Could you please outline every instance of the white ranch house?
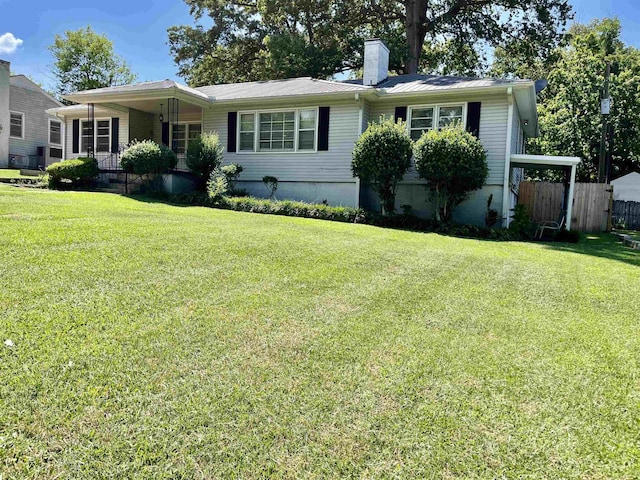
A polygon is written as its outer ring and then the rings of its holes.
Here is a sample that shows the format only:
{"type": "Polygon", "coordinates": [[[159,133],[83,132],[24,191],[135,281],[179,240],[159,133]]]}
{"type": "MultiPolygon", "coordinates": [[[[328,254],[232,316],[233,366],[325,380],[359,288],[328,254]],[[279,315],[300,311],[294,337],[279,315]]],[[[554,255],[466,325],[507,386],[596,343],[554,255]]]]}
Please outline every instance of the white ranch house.
{"type": "MultiPolygon", "coordinates": [[[[208,86],[193,88],[168,80],[76,92],[65,97],[76,105],[48,110],[65,122],[65,158],[94,155],[103,170],[117,170],[124,146],[133,140],[151,139],[172,147],[180,159],[177,170],[185,170],[184,158],[188,140],[204,132],[216,131],[225,147],[224,162],[241,164],[244,169],[238,186],[259,197],[267,193],[261,179],[267,174],[279,179],[278,197],[352,206],[377,208],[377,199],[368,187],[352,176],[350,166],[354,143],[370,123],[384,116],[405,119],[412,138],[418,138],[423,131],[457,121],[479,137],[487,152],[489,173],[486,185],[455,211],[454,219],[461,222],[481,224],[484,220],[487,198],[493,193],[493,207],[501,213],[506,226],[516,199],[523,166],[533,164],[565,169],[572,183],[578,159],[535,157],[524,153],[525,138],[538,135],[535,82],[526,80],[505,80],[426,75],[404,75],[388,78],[388,49],[381,40],[366,41],[364,76],[362,80],[330,81],[305,78],[208,86]]],[[[423,183],[413,171],[407,174],[398,191],[397,205],[411,204],[417,214],[432,215],[423,183]]]]}

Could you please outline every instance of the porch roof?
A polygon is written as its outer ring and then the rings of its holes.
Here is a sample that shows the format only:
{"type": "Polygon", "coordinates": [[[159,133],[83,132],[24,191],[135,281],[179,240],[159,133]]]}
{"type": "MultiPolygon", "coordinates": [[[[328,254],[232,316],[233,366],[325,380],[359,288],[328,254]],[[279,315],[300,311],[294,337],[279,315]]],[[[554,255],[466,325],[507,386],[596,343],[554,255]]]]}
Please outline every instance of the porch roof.
{"type": "Polygon", "coordinates": [[[512,154],[510,157],[511,166],[526,168],[545,168],[554,169],[577,166],[581,163],[581,159],[579,157],[567,156],[552,156],[542,155],[520,154],[512,154]]]}
{"type": "Polygon", "coordinates": [[[63,96],[66,100],[77,103],[83,104],[92,103],[96,104],[105,103],[120,103],[134,100],[139,101],[164,99],[167,98],[175,98],[202,107],[207,107],[211,105],[211,100],[209,96],[204,93],[181,84],[170,80],[164,80],[126,85],[101,88],[81,91],[68,94],[63,96]]]}

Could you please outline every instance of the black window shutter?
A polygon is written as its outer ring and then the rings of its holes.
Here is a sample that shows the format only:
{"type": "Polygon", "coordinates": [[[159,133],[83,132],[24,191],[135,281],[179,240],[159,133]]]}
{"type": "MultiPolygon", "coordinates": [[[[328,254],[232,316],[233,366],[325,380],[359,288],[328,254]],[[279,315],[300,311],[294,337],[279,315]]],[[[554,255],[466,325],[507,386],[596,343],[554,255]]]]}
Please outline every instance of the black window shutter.
{"type": "Polygon", "coordinates": [[[162,142],[165,146],[169,146],[169,122],[163,122],[162,125],[162,142]]]}
{"type": "Polygon", "coordinates": [[[399,120],[406,121],[407,119],[407,106],[398,106],[400,107],[395,107],[395,119],[396,123],[399,120]]]}
{"type": "Polygon", "coordinates": [[[466,130],[476,137],[479,137],[480,122],[481,102],[468,102],[467,107],[467,115],[466,130]]]}
{"type": "Polygon", "coordinates": [[[119,145],[119,117],[112,117],[111,126],[112,131],[111,144],[111,153],[118,153],[119,145]]]}
{"type": "Polygon", "coordinates": [[[227,152],[233,153],[237,151],[236,141],[237,133],[237,112],[228,112],[228,117],[227,140],[227,152]]]}
{"type": "Polygon", "coordinates": [[[319,107],[318,139],[318,151],[327,151],[329,148],[329,129],[330,111],[330,107],[326,106],[327,107],[319,107]]]}
{"type": "Polygon", "coordinates": [[[76,154],[79,153],[79,145],[80,127],[80,123],[79,119],[74,119],[72,125],[72,153],[76,154]]]}

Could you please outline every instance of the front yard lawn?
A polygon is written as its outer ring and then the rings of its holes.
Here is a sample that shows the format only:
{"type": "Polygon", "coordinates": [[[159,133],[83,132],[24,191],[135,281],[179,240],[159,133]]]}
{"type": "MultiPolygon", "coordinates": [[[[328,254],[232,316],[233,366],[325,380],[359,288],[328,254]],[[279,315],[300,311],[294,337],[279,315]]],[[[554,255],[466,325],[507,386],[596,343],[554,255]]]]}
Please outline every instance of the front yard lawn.
{"type": "Polygon", "coordinates": [[[16,169],[0,168],[0,179],[22,179],[26,178],[30,179],[35,177],[21,175],[20,170],[21,169],[16,169]]]}
{"type": "Polygon", "coordinates": [[[611,235],[585,236],[580,244],[500,243],[313,220],[174,206],[107,194],[35,191],[0,185],[0,478],[638,478],[640,474],[640,339],[638,323],[639,253],[619,246],[611,235]]]}

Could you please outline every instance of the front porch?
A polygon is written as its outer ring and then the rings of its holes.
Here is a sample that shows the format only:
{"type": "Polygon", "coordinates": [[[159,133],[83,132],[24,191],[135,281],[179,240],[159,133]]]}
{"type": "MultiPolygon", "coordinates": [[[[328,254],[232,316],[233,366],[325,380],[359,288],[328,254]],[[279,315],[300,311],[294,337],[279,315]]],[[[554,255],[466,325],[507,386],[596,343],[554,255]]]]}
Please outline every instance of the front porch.
{"type": "Polygon", "coordinates": [[[199,136],[202,132],[203,109],[210,107],[209,97],[200,92],[167,80],[160,82],[150,82],[143,84],[92,90],[68,95],[67,100],[78,102],[78,105],[53,109],[52,113],[64,117],[69,130],[67,152],[71,153],[67,158],[86,156],[96,158],[101,172],[117,172],[122,170],[120,163],[121,156],[128,145],[135,141],[151,140],[169,147],[177,154],[178,162],[175,171],[187,172],[186,155],[189,141],[199,136]]]}

